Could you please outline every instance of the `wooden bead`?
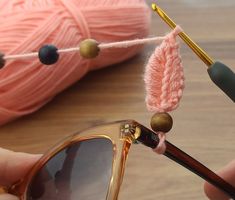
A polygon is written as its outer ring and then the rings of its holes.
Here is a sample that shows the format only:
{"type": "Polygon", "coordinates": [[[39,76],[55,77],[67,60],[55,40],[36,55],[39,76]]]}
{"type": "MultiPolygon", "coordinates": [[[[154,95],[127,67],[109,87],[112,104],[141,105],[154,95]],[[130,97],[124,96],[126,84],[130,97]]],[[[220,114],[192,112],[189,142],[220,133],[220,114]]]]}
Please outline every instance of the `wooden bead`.
{"type": "Polygon", "coordinates": [[[39,52],[38,56],[39,54],[39,59],[41,62],[42,63],[46,65],[50,65],[54,64],[58,61],[59,57],[59,55],[57,51],[58,49],[53,45],[44,45],[44,46],[40,48],[39,52]]]}
{"type": "Polygon", "coordinates": [[[0,53],[0,69],[4,67],[5,63],[4,54],[0,53]]]}
{"type": "Polygon", "coordinates": [[[171,116],[167,113],[157,113],[153,115],[151,119],[151,127],[153,131],[157,132],[161,132],[166,133],[170,131],[173,125],[173,120],[171,116]]]}
{"type": "Polygon", "coordinates": [[[80,54],[83,58],[89,59],[94,58],[97,56],[98,56],[100,50],[98,46],[98,42],[96,40],[92,39],[87,39],[83,41],[82,41],[79,46],[80,54]]]}

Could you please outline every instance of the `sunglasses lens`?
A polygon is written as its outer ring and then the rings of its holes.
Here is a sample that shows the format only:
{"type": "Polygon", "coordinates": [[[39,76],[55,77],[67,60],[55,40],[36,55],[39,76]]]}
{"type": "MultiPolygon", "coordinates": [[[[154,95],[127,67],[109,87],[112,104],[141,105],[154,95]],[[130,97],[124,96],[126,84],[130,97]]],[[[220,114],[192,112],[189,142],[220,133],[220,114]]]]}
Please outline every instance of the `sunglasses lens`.
{"type": "Polygon", "coordinates": [[[113,150],[113,146],[110,140],[103,138],[93,139],[87,140],[74,144],[58,153],[47,162],[39,171],[33,179],[28,188],[27,196],[27,200],[98,200],[104,200],[106,197],[112,173],[113,150]]]}

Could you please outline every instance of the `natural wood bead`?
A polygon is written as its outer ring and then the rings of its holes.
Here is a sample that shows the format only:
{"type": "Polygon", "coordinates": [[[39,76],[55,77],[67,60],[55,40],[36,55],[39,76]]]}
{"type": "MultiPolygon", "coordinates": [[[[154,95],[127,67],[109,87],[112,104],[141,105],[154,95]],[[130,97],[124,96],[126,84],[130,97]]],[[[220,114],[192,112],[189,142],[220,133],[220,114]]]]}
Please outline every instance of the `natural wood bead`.
{"type": "Polygon", "coordinates": [[[98,56],[100,50],[98,46],[98,42],[96,40],[92,39],[87,39],[83,41],[82,41],[79,46],[80,55],[84,58],[90,59],[91,58],[96,58],[94,57],[98,56]]]}
{"type": "Polygon", "coordinates": [[[162,132],[166,133],[170,131],[173,125],[173,120],[171,116],[167,113],[157,113],[153,115],[151,119],[151,124],[150,122],[152,130],[156,132],[162,132]]]}

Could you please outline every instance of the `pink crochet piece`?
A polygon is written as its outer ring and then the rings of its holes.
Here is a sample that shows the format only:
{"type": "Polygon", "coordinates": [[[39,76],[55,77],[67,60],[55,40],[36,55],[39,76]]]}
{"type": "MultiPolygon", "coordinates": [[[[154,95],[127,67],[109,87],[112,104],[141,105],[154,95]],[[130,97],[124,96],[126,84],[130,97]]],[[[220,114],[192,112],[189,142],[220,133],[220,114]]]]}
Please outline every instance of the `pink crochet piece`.
{"type": "MultiPolygon", "coordinates": [[[[182,96],[184,87],[184,76],[182,63],[179,48],[180,47],[176,39],[177,36],[182,30],[178,25],[172,32],[168,34],[160,46],[157,47],[154,52],[150,58],[146,68],[144,80],[145,80],[146,88],[147,93],[146,98],[147,109],[152,112],[158,112],[158,113],[171,111],[177,108],[180,100],[182,96]]],[[[166,137],[165,133],[159,132],[161,133],[157,133],[159,138],[159,144],[154,151],[159,154],[164,154],[166,147],[165,143],[166,137]]]]}
{"type": "Polygon", "coordinates": [[[146,67],[145,76],[146,89],[147,93],[146,99],[147,109],[152,112],[168,112],[173,110],[177,108],[179,104],[180,99],[181,99],[184,87],[184,77],[182,63],[179,50],[179,45],[176,40],[177,35],[183,30],[178,26],[171,32],[167,35],[165,40],[161,44],[161,45],[156,48],[155,51],[150,58],[148,63],[146,67]]]}

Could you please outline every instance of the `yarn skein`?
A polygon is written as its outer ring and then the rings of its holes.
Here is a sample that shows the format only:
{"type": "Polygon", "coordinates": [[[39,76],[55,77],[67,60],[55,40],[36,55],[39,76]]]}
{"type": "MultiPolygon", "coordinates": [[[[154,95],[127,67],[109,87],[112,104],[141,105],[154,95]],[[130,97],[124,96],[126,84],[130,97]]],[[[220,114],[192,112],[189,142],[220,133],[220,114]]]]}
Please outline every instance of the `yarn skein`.
{"type": "MultiPolygon", "coordinates": [[[[0,3],[0,51],[10,55],[21,53],[32,52],[38,51],[43,44],[53,44],[59,48],[65,48],[77,46],[83,40],[87,38],[92,38],[100,42],[111,42],[127,40],[146,37],[148,35],[150,23],[150,11],[144,0],[88,0],[84,1],[76,0],[2,0],[0,3]]],[[[43,66],[37,59],[11,60],[0,72],[0,125],[22,116],[33,112],[39,109],[49,101],[57,94],[77,81],[89,71],[97,69],[121,62],[133,56],[140,51],[141,46],[129,47],[124,54],[123,49],[109,49],[102,51],[98,57],[92,60],[82,59],[78,53],[74,53],[63,55],[57,63],[49,67],[43,66]]]]}

